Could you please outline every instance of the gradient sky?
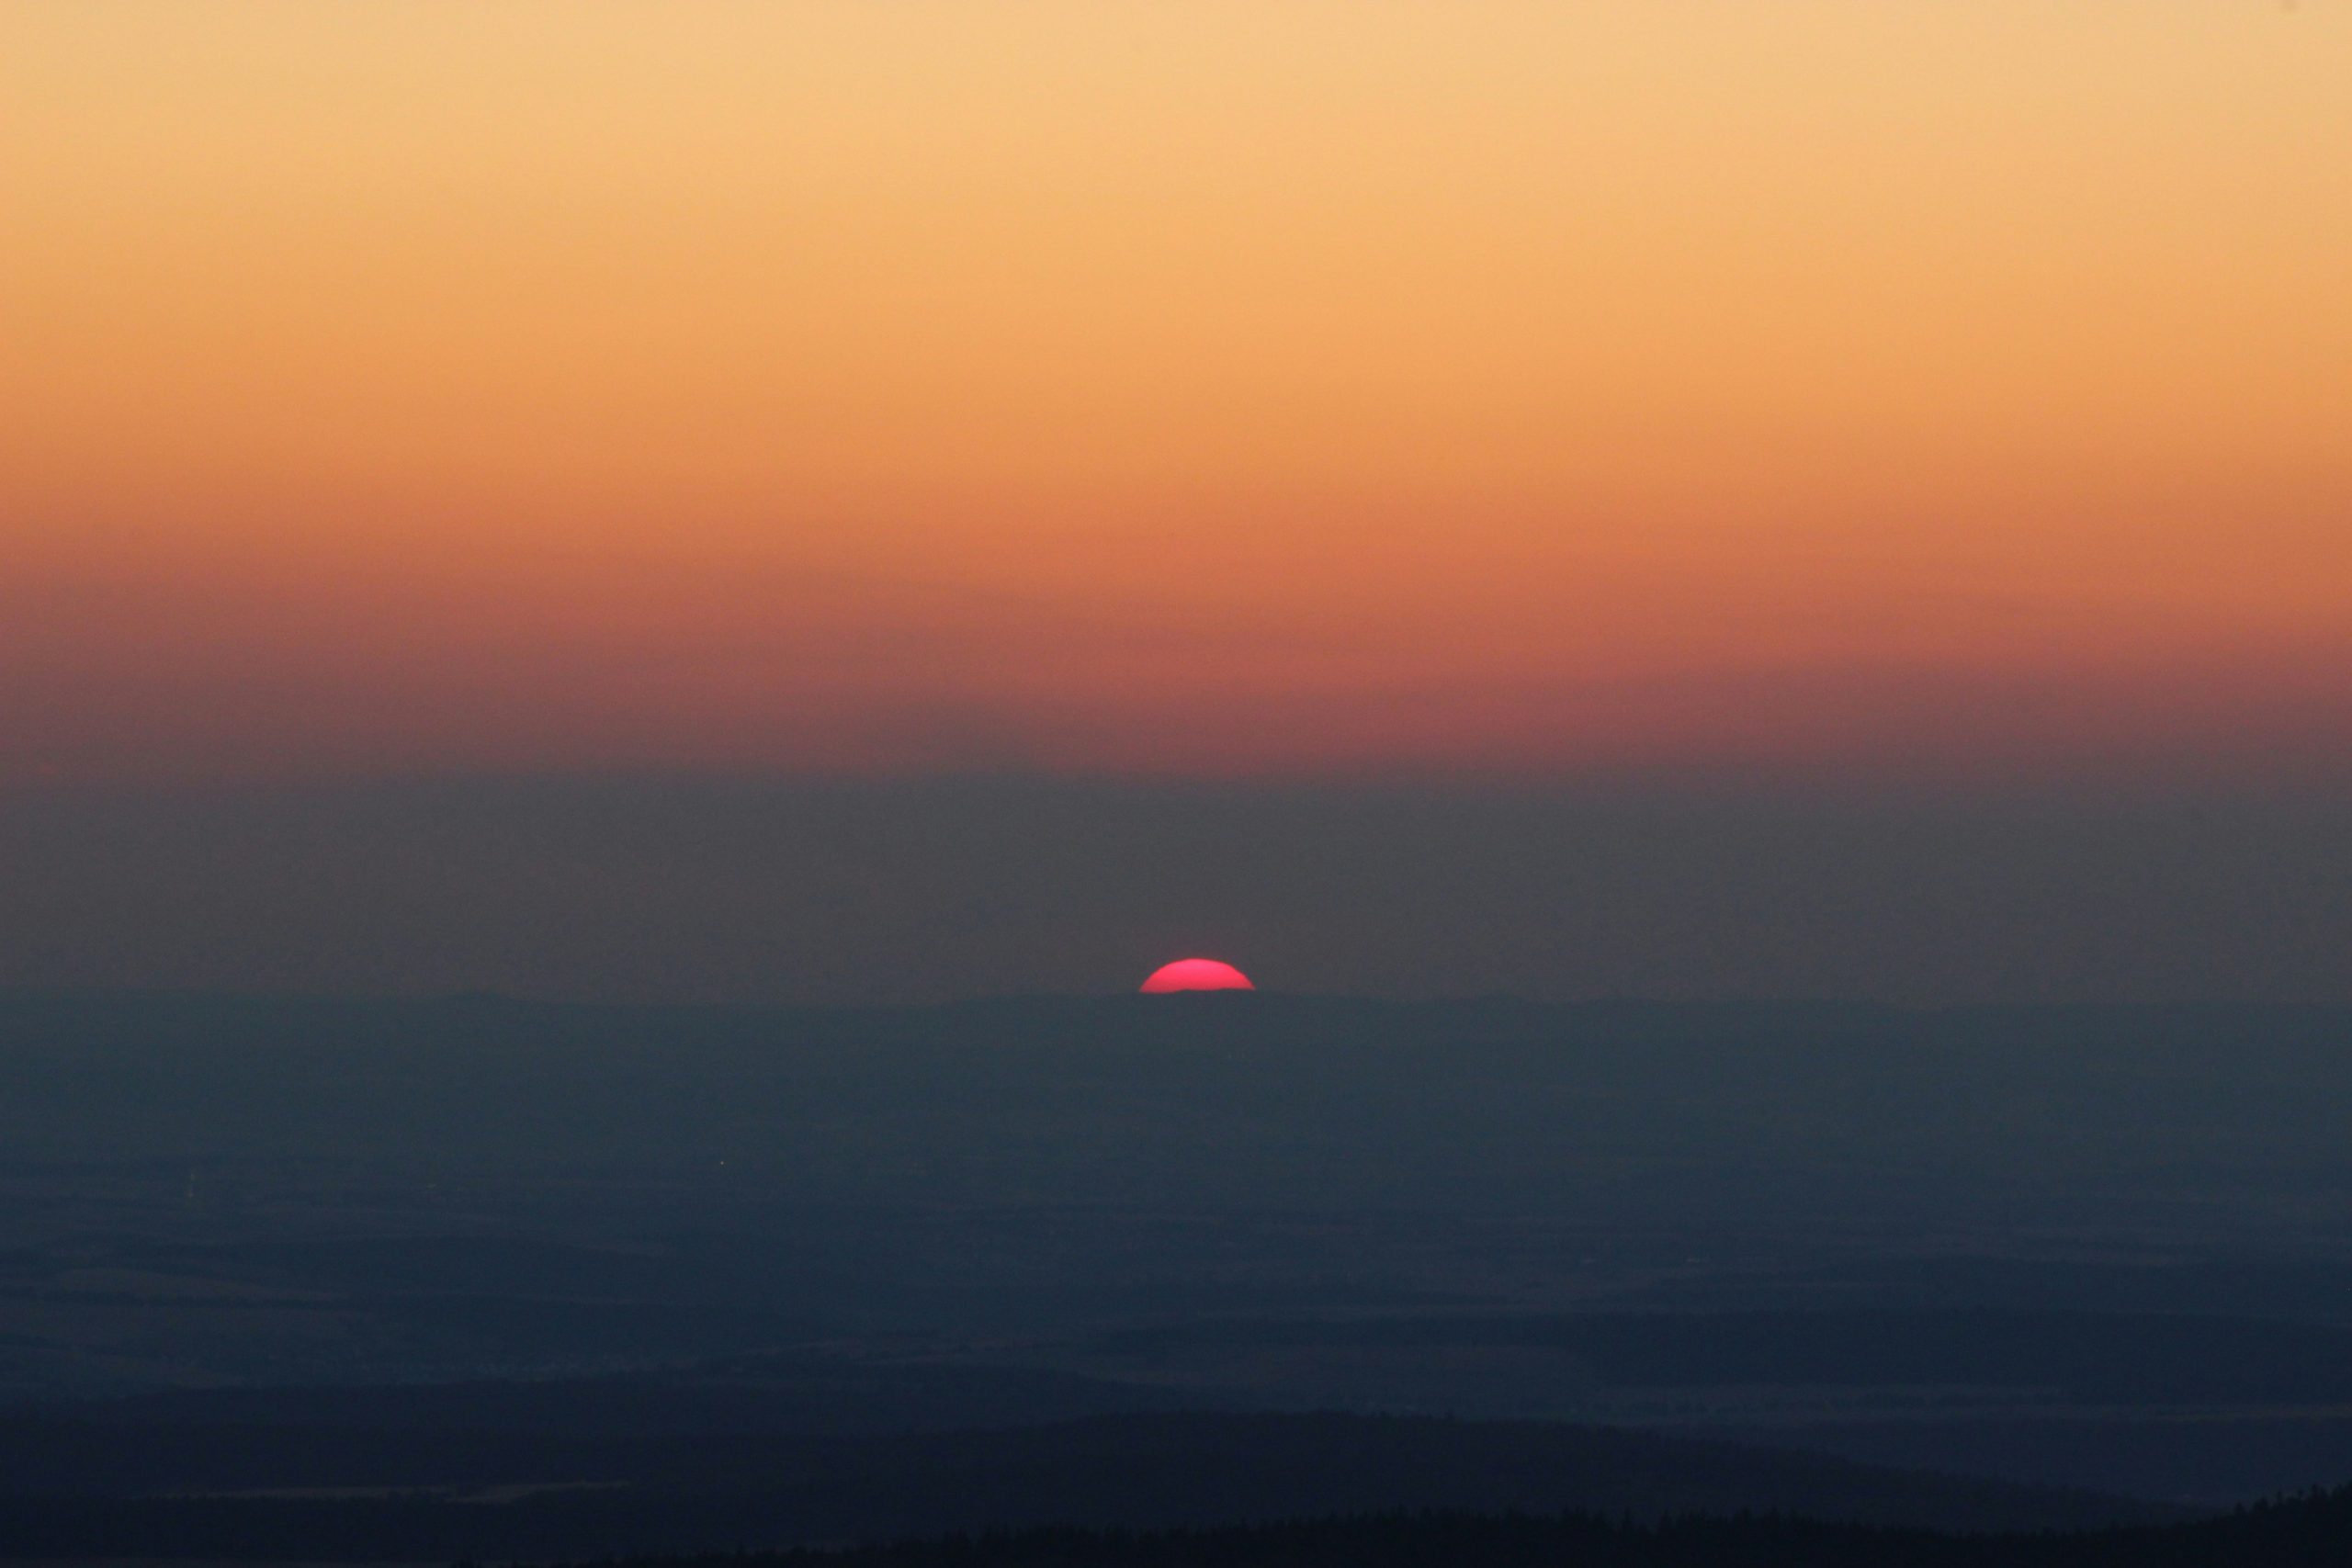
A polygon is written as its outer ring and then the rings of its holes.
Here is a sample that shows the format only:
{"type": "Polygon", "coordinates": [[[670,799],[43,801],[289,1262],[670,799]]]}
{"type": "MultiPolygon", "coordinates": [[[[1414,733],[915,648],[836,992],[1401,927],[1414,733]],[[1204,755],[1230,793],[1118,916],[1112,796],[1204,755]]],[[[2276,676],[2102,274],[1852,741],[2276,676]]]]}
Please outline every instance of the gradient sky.
{"type": "Polygon", "coordinates": [[[1237,778],[1740,768],[1815,778],[2342,777],[2352,744],[2352,5],[2315,3],[1662,6],[1251,4],[123,4],[25,0],[0,15],[0,784],[140,783],[654,769],[899,774],[982,769],[1237,778]]]}

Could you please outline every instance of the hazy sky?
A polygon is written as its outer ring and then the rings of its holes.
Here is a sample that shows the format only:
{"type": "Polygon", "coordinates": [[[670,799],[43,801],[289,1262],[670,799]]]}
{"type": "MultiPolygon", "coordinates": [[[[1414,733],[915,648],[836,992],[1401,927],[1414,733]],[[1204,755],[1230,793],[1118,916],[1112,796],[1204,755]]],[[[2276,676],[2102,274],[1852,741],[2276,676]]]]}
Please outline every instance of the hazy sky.
{"type": "Polygon", "coordinates": [[[1856,998],[1911,1002],[2286,1000],[2352,1004],[2352,800],[1961,797],[1894,793],[1293,786],[993,779],[797,782],[641,779],[443,780],[401,784],[55,792],[13,799],[0,814],[0,983],[403,993],[491,989],[564,998],[906,1001],[1026,991],[1121,992],[1169,958],[1200,952],[1238,962],[1270,989],[1415,997],[1505,992],[1541,998],[1856,998]]]}
{"type": "Polygon", "coordinates": [[[853,998],[1120,986],[1185,948],[1223,953],[1294,989],[2005,997],[2352,994],[2352,5],[2255,3],[1165,3],[17,4],[0,23],[0,980],[853,998]]]}
{"type": "Polygon", "coordinates": [[[1727,766],[1819,776],[2343,776],[2352,691],[2352,5],[1214,4],[55,4],[0,12],[0,782],[148,781],[652,768],[914,773],[974,767],[1232,777],[1727,766]]]}

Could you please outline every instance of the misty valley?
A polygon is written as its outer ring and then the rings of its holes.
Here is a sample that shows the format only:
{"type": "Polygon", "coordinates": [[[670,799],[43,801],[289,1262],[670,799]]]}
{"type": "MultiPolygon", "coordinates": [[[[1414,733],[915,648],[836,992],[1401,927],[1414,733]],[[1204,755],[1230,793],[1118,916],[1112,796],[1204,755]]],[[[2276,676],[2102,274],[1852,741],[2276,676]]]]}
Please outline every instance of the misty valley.
{"type": "Polygon", "coordinates": [[[0,1530],[24,1558],[574,1559],[1069,1528],[1097,1558],[1283,1519],[1405,1516],[1651,1520],[1776,1513],[1900,1532],[2173,1530],[2257,1500],[2352,1480],[2352,1175],[2340,1157],[2352,1014],[2308,1008],[1904,1010],[1833,1006],[1393,1004],[1272,996],[1018,999],[904,1010],[622,1009],[470,998],[413,1002],[15,992],[1,999],[0,1530]]]}

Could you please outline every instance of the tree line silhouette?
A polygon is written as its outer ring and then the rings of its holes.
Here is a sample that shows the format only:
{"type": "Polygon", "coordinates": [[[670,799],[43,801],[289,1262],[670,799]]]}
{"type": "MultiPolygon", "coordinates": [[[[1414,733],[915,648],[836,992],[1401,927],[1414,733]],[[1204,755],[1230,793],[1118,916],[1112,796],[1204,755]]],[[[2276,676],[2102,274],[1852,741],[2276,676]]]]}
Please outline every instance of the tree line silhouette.
{"type": "Polygon", "coordinates": [[[2222,1517],[2175,1525],[2025,1534],[1959,1534],[1758,1515],[1679,1517],[1647,1523],[1591,1514],[1487,1516],[1442,1512],[1215,1528],[1148,1530],[1023,1529],[862,1546],[611,1560],[560,1568],[2324,1568],[2352,1561],[2352,1486],[2246,1507],[2222,1517]]]}

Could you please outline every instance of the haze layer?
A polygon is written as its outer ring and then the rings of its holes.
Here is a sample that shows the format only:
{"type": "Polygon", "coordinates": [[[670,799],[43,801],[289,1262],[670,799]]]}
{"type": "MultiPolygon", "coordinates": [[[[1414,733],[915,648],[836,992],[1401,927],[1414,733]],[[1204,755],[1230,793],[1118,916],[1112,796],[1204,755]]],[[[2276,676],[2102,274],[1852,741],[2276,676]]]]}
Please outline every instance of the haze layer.
{"type": "Polygon", "coordinates": [[[2352,706],[2352,13],[2340,6],[1597,7],[1289,5],[127,6],[92,2],[1,16],[0,783],[633,768],[920,772],[980,766],[1204,776],[1758,766],[1806,774],[2118,775],[2186,768],[2256,781],[2340,771],[2352,706]]]}

